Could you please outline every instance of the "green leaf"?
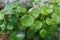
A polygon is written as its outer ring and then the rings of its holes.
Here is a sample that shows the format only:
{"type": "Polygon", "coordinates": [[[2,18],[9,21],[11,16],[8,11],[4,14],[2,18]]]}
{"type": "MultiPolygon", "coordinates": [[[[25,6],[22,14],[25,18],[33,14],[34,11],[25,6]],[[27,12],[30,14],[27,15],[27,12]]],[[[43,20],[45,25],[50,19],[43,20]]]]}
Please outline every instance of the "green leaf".
{"type": "Polygon", "coordinates": [[[19,16],[20,13],[15,9],[13,9],[12,12],[14,15],[19,16]]]}
{"type": "Polygon", "coordinates": [[[3,32],[6,26],[4,22],[1,26],[0,24],[0,28],[2,29],[3,32]]]}
{"type": "Polygon", "coordinates": [[[22,13],[26,12],[26,8],[23,6],[18,6],[16,10],[16,11],[20,12],[24,12],[22,13]]]}
{"type": "Polygon", "coordinates": [[[33,18],[37,18],[38,17],[40,13],[40,9],[36,8],[33,8],[29,9],[28,13],[29,13],[33,16],[35,17],[33,18]]]}
{"type": "Polygon", "coordinates": [[[48,6],[47,7],[51,9],[54,9],[55,6],[52,4],[48,4],[48,6]]]}
{"type": "Polygon", "coordinates": [[[40,5],[41,0],[36,0],[34,1],[36,5],[40,5]]]}
{"type": "Polygon", "coordinates": [[[58,23],[55,19],[51,18],[52,19],[48,18],[47,17],[46,22],[48,25],[53,25],[58,23]]]}
{"type": "Polygon", "coordinates": [[[29,2],[33,2],[35,0],[29,0],[29,2]]]}
{"type": "Polygon", "coordinates": [[[20,30],[25,30],[26,28],[27,27],[19,24],[19,26],[18,26],[20,30]]]}
{"type": "Polygon", "coordinates": [[[56,8],[58,8],[51,4],[48,4],[48,6],[42,6],[41,9],[41,14],[43,15],[47,15],[52,13],[55,12],[54,10],[56,9],[57,12],[57,9],[56,8]]]}
{"type": "Polygon", "coordinates": [[[33,40],[40,40],[40,38],[37,34],[36,37],[35,35],[33,40]]]}
{"type": "Polygon", "coordinates": [[[12,14],[12,8],[8,5],[6,5],[3,10],[5,13],[6,14],[12,14]]]}
{"type": "Polygon", "coordinates": [[[20,2],[18,1],[14,1],[16,2],[13,2],[7,5],[10,5],[10,8],[15,8],[20,5],[20,2]]]}
{"type": "Polygon", "coordinates": [[[56,13],[58,14],[54,13],[51,15],[52,21],[53,19],[56,23],[60,23],[60,14],[56,13]]]}
{"type": "Polygon", "coordinates": [[[60,0],[50,0],[52,4],[53,3],[59,3],[60,1],[60,0]]]}
{"type": "Polygon", "coordinates": [[[13,25],[8,24],[7,27],[8,30],[12,30],[13,29],[13,25]]]}
{"type": "Polygon", "coordinates": [[[33,29],[29,28],[26,33],[26,37],[28,40],[33,38],[35,34],[37,31],[35,28],[31,28],[33,29]]]}
{"type": "Polygon", "coordinates": [[[46,29],[49,37],[50,35],[51,37],[55,35],[56,37],[57,29],[57,25],[52,25],[50,26],[47,28],[46,29]]]}
{"type": "Polygon", "coordinates": [[[17,23],[17,19],[18,19],[16,15],[9,15],[7,21],[12,23],[9,24],[13,23],[11,24],[16,24],[17,23]]]}
{"type": "Polygon", "coordinates": [[[34,18],[30,15],[26,15],[22,16],[22,18],[20,20],[20,21],[23,26],[31,26],[33,24],[34,20],[34,18]]]}
{"type": "Polygon", "coordinates": [[[15,32],[11,33],[8,39],[9,40],[17,40],[16,35],[15,37],[15,32]]]}
{"type": "Polygon", "coordinates": [[[3,20],[4,19],[4,15],[2,14],[0,14],[0,20],[3,20]]]}
{"type": "Polygon", "coordinates": [[[33,25],[32,23],[31,29],[33,29],[37,30],[42,28],[42,22],[38,21],[36,21],[33,25]]]}
{"type": "Polygon", "coordinates": [[[30,3],[26,4],[30,7],[32,7],[32,3],[30,3]]]}
{"type": "Polygon", "coordinates": [[[41,14],[44,15],[48,15],[49,14],[47,10],[47,8],[48,7],[44,6],[41,8],[41,14]]]}
{"type": "Polygon", "coordinates": [[[0,25],[4,24],[3,23],[3,20],[0,20],[0,25]]]}
{"type": "Polygon", "coordinates": [[[53,12],[53,8],[49,7],[50,6],[46,7],[48,6],[43,6],[41,9],[41,14],[43,15],[47,15],[53,12]]]}
{"type": "Polygon", "coordinates": [[[60,6],[56,5],[55,4],[54,11],[55,9],[55,13],[60,13],[60,6]]]}
{"type": "Polygon", "coordinates": [[[55,12],[54,11],[54,5],[52,4],[46,4],[47,6],[46,7],[48,14],[55,12]]]}
{"type": "Polygon", "coordinates": [[[0,13],[0,20],[3,20],[4,18],[4,14],[2,10],[0,13]]]}
{"type": "Polygon", "coordinates": [[[51,25],[51,19],[49,18],[47,18],[46,21],[47,24],[50,25],[51,25]]]}
{"type": "Polygon", "coordinates": [[[48,32],[44,29],[42,29],[39,34],[42,38],[46,37],[47,33],[48,32]]]}
{"type": "Polygon", "coordinates": [[[24,40],[25,37],[25,33],[22,31],[16,31],[16,34],[15,35],[18,40],[24,40]]]}
{"type": "Polygon", "coordinates": [[[48,14],[52,13],[53,11],[53,9],[49,9],[51,8],[47,9],[48,14]]]}
{"type": "Polygon", "coordinates": [[[30,7],[32,7],[33,4],[32,4],[34,0],[28,0],[27,6],[28,5],[30,7]]]}
{"type": "Polygon", "coordinates": [[[9,40],[24,40],[25,34],[25,33],[21,31],[16,31],[18,32],[14,31],[16,32],[11,33],[8,39],[9,40]]]}
{"type": "Polygon", "coordinates": [[[31,25],[31,26],[28,30],[26,34],[27,35],[27,39],[33,38],[35,34],[38,30],[42,28],[42,23],[40,21],[36,21],[35,23],[31,25]]]}
{"type": "Polygon", "coordinates": [[[19,6],[20,3],[17,1],[15,2],[13,2],[6,5],[3,10],[4,10],[5,14],[13,14],[12,10],[14,9],[12,8],[17,8],[15,7],[19,6]]]}

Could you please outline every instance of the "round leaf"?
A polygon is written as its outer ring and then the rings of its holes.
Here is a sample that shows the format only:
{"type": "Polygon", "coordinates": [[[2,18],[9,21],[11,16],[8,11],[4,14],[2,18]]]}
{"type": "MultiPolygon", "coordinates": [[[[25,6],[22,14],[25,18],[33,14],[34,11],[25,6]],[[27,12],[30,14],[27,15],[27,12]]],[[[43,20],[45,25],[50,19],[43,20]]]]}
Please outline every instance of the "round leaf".
{"type": "Polygon", "coordinates": [[[23,26],[31,26],[33,24],[34,20],[34,18],[30,15],[26,15],[22,16],[22,18],[20,20],[20,21],[23,26]]]}
{"type": "Polygon", "coordinates": [[[32,25],[31,30],[33,28],[34,29],[38,29],[42,28],[42,23],[43,22],[37,21],[33,24],[32,25]]]}
{"type": "Polygon", "coordinates": [[[48,15],[47,7],[45,6],[44,5],[41,9],[41,14],[44,15],[48,15]]]}
{"type": "Polygon", "coordinates": [[[42,38],[46,37],[47,33],[48,32],[44,29],[42,29],[39,34],[42,38]]]}
{"type": "Polygon", "coordinates": [[[8,30],[12,30],[13,29],[13,25],[9,25],[8,23],[7,28],[8,30]]]}
{"type": "Polygon", "coordinates": [[[50,23],[52,23],[50,18],[47,18],[46,21],[47,24],[50,25],[52,24],[50,23]]]}
{"type": "Polygon", "coordinates": [[[40,9],[36,8],[33,8],[29,9],[28,13],[29,13],[33,16],[35,17],[33,18],[37,18],[38,17],[40,13],[40,9]]]}

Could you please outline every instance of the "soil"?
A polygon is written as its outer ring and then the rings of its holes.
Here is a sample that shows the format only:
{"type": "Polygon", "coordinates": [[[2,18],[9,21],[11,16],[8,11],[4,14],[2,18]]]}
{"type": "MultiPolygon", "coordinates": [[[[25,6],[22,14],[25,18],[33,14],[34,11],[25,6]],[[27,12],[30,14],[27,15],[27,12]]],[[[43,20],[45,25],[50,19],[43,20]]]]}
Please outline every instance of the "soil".
{"type": "Polygon", "coordinates": [[[0,36],[0,40],[7,40],[7,34],[6,33],[2,33],[0,36]]]}

